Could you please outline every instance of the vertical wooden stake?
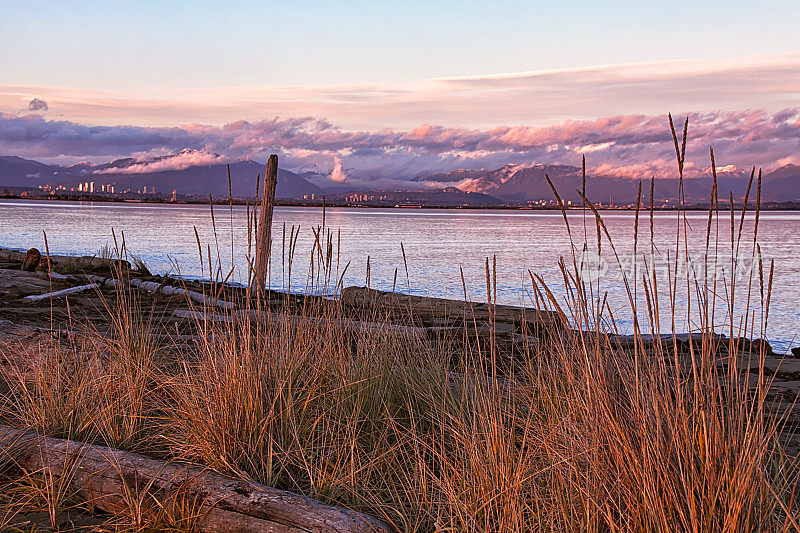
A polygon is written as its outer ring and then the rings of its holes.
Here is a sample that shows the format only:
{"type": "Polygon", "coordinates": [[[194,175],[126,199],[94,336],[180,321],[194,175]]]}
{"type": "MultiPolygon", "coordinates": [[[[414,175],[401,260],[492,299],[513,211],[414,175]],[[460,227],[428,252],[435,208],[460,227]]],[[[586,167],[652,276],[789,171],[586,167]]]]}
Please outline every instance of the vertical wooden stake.
{"type": "Polygon", "coordinates": [[[277,155],[271,154],[267,163],[264,181],[264,187],[261,200],[261,208],[257,230],[256,243],[255,271],[251,286],[251,292],[261,293],[264,289],[266,283],[271,244],[271,232],[277,180],[278,160],[277,155]]]}

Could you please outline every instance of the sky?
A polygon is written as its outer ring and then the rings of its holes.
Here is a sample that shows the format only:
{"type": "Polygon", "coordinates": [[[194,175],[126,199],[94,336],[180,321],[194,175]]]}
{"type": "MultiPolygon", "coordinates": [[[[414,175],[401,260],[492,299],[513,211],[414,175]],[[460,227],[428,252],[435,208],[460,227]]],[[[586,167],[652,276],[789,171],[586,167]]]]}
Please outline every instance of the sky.
{"type": "Polygon", "coordinates": [[[407,178],[419,173],[554,161],[572,163],[589,152],[596,166],[633,174],[665,168],[666,112],[715,127],[694,137],[698,155],[716,140],[724,161],[743,167],[793,162],[800,153],[800,1],[600,1],[263,2],[78,2],[0,0],[0,153],[62,163],[130,155],[144,158],[189,148],[212,150],[225,158],[263,158],[276,151],[289,166],[328,172],[337,166],[353,179],[407,178]],[[657,141],[649,140],[649,127],[662,128],[657,141]],[[475,141],[499,136],[503,142],[475,141]]]}

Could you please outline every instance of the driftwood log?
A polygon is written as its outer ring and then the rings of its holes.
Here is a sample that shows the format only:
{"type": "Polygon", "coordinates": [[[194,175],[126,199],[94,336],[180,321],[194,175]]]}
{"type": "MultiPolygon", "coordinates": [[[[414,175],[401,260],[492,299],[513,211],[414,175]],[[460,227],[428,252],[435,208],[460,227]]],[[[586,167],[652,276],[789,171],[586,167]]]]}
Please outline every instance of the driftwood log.
{"type": "Polygon", "coordinates": [[[267,278],[267,274],[271,245],[271,235],[273,212],[277,182],[278,160],[277,155],[273,154],[269,158],[266,167],[259,219],[256,236],[256,252],[253,277],[250,289],[259,293],[264,290],[267,278]]]}
{"type": "Polygon", "coordinates": [[[411,316],[422,321],[441,319],[445,317],[458,318],[474,318],[478,320],[502,322],[512,324],[527,323],[531,329],[547,325],[561,325],[565,318],[553,311],[505,305],[490,305],[486,303],[476,303],[457,300],[396,293],[356,286],[352,286],[343,289],[340,294],[340,301],[345,306],[361,310],[377,311],[384,315],[394,313],[401,316],[411,316]]]}
{"type": "MultiPolygon", "coordinates": [[[[75,273],[103,273],[114,272],[121,269],[126,272],[132,270],[129,262],[119,259],[104,258],[93,256],[80,256],[50,255],[41,257],[37,267],[37,271],[48,270],[48,258],[50,263],[50,270],[75,273]]],[[[26,252],[0,248],[0,262],[10,262],[24,264],[27,256],[26,252]]]]}
{"type": "MultiPolygon", "coordinates": [[[[128,281],[130,285],[141,290],[152,292],[157,292],[166,295],[181,295],[206,306],[219,307],[227,310],[236,308],[236,304],[231,302],[198,292],[153,282],[149,282],[136,278],[132,278],[128,281]]],[[[111,287],[116,287],[119,283],[119,279],[87,274],[86,278],[92,282],[111,287]]]]}
{"type": "Polygon", "coordinates": [[[34,295],[30,295],[23,298],[26,301],[33,302],[52,298],[56,298],[88,290],[97,288],[97,285],[91,284],[77,286],[57,291],[34,295]]]}
{"type": "Polygon", "coordinates": [[[134,453],[62,439],[53,438],[6,427],[0,427],[0,458],[4,464],[17,466],[30,472],[49,470],[54,476],[69,479],[72,488],[100,509],[111,512],[126,508],[126,499],[133,493],[141,501],[153,504],[171,497],[179,497],[198,506],[200,531],[208,532],[256,532],[277,533],[322,532],[357,533],[389,532],[389,528],[377,519],[346,509],[325,504],[307,497],[242,480],[234,479],[200,467],[176,462],[165,462],[134,453]],[[142,497],[145,490],[149,497],[142,497]]]}
{"type": "Polygon", "coordinates": [[[325,325],[332,325],[354,333],[401,334],[416,337],[423,337],[447,331],[454,331],[462,328],[446,327],[416,327],[385,323],[381,323],[353,320],[347,318],[302,316],[252,310],[243,310],[237,311],[230,315],[213,314],[199,311],[178,309],[173,311],[173,316],[179,318],[210,322],[231,323],[249,318],[253,320],[263,320],[268,322],[279,323],[286,321],[294,327],[302,324],[325,325]]]}
{"type": "Polygon", "coordinates": [[[134,287],[152,292],[158,292],[167,295],[180,295],[185,296],[196,302],[209,306],[219,307],[225,309],[232,309],[236,307],[234,303],[197,292],[161,284],[154,282],[148,282],[133,278],[129,283],[134,287]]]}

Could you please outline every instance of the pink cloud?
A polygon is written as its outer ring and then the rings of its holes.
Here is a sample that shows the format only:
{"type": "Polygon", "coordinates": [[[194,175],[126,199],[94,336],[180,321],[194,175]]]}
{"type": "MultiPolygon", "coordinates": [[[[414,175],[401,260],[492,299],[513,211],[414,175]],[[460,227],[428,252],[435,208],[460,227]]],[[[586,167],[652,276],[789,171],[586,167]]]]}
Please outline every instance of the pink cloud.
{"type": "Polygon", "coordinates": [[[342,169],[342,159],[338,155],[334,157],[334,166],[332,171],[330,175],[331,180],[337,183],[344,183],[348,181],[346,172],[342,169]]]}
{"type": "MultiPolygon", "coordinates": [[[[174,154],[185,148],[202,151],[183,154],[173,160],[157,160],[134,166],[134,171],[152,170],[154,165],[212,164],[214,152],[226,160],[253,159],[264,161],[269,153],[279,153],[283,168],[332,173],[340,180],[345,174],[341,162],[346,157],[348,181],[405,180],[429,173],[444,172],[457,168],[498,168],[508,164],[557,163],[575,164],[586,153],[591,171],[629,177],[675,177],[675,156],[665,115],[619,115],[586,120],[566,120],[546,126],[496,126],[488,128],[470,128],[425,124],[411,129],[347,130],[322,119],[310,117],[280,117],[254,122],[240,120],[219,126],[198,124],[168,127],[92,126],[66,120],[49,120],[37,114],[16,115],[0,113],[0,153],[51,161],[104,160],[136,154],[174,154]]],[[[771,167],[782,161],[793,161],[800,153],[800,110],[790,108],[777,110],[712,111],[690,114],[686,172],[688,177],[703,175],[709,164],[708,148],[713,145],[719,167],[771,167]]]]}
{"type": "Polygon", "coordinates": [[[142,157],[138,158],[136,163],[123,167],[113,167],[95,171],[94,174],[133,174],[166,171],[182,170],[194,166],[202,166],[218,164],[228,162],[227,159],[217,154],[207,152],[203,150],[192,150],[184,149],[174,155],[170,155],[157,157],[142,157]]]}

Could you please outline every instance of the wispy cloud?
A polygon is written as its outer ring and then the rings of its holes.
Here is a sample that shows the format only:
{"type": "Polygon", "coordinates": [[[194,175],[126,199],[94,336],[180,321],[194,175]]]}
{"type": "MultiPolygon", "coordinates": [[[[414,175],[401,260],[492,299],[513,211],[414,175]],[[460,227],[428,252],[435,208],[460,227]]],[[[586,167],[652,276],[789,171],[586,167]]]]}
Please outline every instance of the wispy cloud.
{"type": "Polygon", "coordinates": [[[0,85],[0,110],[10,113],[23,112],[34,97],[47,102],[50,116],[86,124],[135,124],[157,126],[199,122],[205,124],[222,125],[243,117],[254,119],[277,116],[295,118],[310,116],[323,117],[345,129],[374,131],[388,128],[409,130],[424,122],[473,128],[486,128],[504,124],[543,125],[570,119],[582,120],[603,116],[632,115],[659,115],[669,110],[677,113],[727,111],[754,108],[774,111],[796,105],[800,83],[800,51],[780,55],[720,60],[693,60],[615,65],[423,80],[397,85],[236,87],[182,90],[178,99],[174,90],[153,88],[132,94],[73,88],[0,85]]]}

